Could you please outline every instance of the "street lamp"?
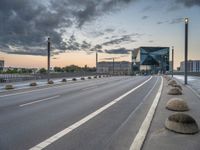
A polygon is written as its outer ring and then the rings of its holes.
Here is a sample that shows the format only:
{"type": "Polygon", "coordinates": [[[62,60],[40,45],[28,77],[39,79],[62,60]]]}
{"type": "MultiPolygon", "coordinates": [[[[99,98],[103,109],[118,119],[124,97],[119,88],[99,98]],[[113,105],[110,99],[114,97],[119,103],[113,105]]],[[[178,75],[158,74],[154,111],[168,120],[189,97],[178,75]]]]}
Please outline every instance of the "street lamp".
{"type": "Polygon", "coordinates": [[[48,55],[47,66],[47,70],[48,76],[47,74],[48,78],[47,76],[48,80],[47,78],[48,82],[50,79],[50,47],[51,43],[50,42],[50,38],[48,38],[48,40],[47,44],[48,42],[47,47],[48,55]]]}
{"type": "Polygon", "coordinates": [[[174,71],[173,73],[174,67],[174,46],[172,46],[172,67],[171,65],[172,69],[171,67],[172,71],[172,78],[174,73],[174,71]]]}
{"type": "Polygon", "coordinates": [[[98,63],[98,50],[96,50],[96,76],[98,72],[97,73],[98,63]]]}
{"type": "Polygon", "coordinates": [[[114,63],[114,57],[113,60],[113,76],[114,74],[114,65],[115,61],[114,63]]]}
{"type": "Polygon", "coordinates": [[[189,19],[187,18],[185,18],[185,74],[184,72],[185,80],[185,84],[187,84],[187,71],[188,57],[188,27],[189,19]]]}

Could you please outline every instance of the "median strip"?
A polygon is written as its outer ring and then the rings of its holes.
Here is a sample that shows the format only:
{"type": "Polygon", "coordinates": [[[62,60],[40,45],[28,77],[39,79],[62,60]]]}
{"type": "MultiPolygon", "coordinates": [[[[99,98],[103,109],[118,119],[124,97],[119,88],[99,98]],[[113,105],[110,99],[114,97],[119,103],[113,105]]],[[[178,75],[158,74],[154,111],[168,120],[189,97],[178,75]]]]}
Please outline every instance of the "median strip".
{"type": "Polygon", "coordinates": [[[31,102],[19,105],[19,107],[23,107],[29,105],[41,102],[49,100],[60,97],[60,95],[56,95],[56,96],[46,98],[39,100],[38,100],[31,102]]]}
{"type": "Polygon", "coordinates": [[[145,84],[153,78],[151,77],[136,87],[132,89],[124,94],[117,98],[100,108],[94,112],[85,117],[77,122],[66,128],[59,132],[47,139],[42,142],[31,148],[29,149],[32,150],[40,150],[45,148],[46,147],[59,139],[80,126],[85,123],[99,114],[113,105],[124,98],[125,97],[145,84]]]}

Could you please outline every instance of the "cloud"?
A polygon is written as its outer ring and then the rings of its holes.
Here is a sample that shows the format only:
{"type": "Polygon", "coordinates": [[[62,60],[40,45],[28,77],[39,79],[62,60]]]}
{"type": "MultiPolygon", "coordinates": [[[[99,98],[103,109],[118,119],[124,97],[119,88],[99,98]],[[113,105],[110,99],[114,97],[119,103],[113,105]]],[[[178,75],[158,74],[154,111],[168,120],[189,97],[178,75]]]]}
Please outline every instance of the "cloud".
{"type": "Polygon", "coordinates": [[[181,4],[185,6],[186,7],[200,6],[200,0],[176,0],[176,2],[181,4]]]}
{"type": "Polygon", "coordinates": [[[142,16],[143,21],[144,20],[149,18],[149,16],[142,16]]]}
{"type": "Polygon", "coordinates": [[[111,41],[107,41],[101,44],[104,46],[107,46],[112,45],[119,44],[123,42],[136,42],[136,41],[131,39],[131,36],[133,35],[123,35],[122,37],[110,40],[111,41]]]}
{"type": "Polygon", "coordinates": [[[105,53],[112,54],[129,54],[130,50],[125,48],[117,48],[119,49],[114,49],[104,50],[105,53]]]}
{"type": "Polygon", "coordinates": [[[184,21],[184,18],[174,18],[170,20],[160,21],[158,21],[157,24],[159,25],[167,23],[170,24],[176,24],[180,23],[184,21]]]}
{"type": "MultiPolygon", "coordinates": [[[[67,44],[65,37],[63,36],[66,30],[70,28],[75,26],[81,28],[87,23],[97,19],[97,17],[108,14],[123,8],[131,2],[139,1],[137,0],[76,0],[47,0],[43,1],[39,0],[0,0],[0,18],[1,22],[0,27],[0,51],[3,51],[7,53],[18,53],[34,55],[45,54],[37,47],[42,47],[42,49],[46,49],[46,45],[47,37],[51,37],[52,44],[53,50],[60,50],[61,53],[67,50],[80,50],[86,46],[86,43],[79,43],[76,41],[70,41],[69,40],[67,44]],[[10,49],[11,46],[14,49],[10,49]],[[22,49],[18,49],[19,46],[22,49]]],[[[111,30],[107,30],[108,32],[112,32],[111,30]]]]}
{"type": "Polygon", "coordinates": [[[104,30],[106,31],[104,32],[111,33],[112,33],[116,30],[112,28],[108,28],[104,30]]]}
{"type": "Polygon", "coordinates": [[[170,22],[170,24],[175,24],[183,22],[184,19],[182,18],[174,18],[176,19],[172,19],[170,22]]]}
{"type": "Polygon", "coordinates": [[[150,43],[154,43],[154,41],[152,40],[147,41],[150,43]]]}

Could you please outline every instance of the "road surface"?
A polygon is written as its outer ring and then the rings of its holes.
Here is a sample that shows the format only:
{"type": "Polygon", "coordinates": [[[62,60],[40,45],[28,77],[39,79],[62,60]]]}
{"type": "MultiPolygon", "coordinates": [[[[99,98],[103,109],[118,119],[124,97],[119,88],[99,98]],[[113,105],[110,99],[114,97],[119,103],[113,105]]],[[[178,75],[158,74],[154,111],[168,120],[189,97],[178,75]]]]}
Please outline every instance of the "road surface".
{"type": "Polygon", "coordinates": [[[5,150],[19,150],[31,149],[65,150],[104,150],[109,149],[118,150],[128,150],[148,111],[153,101],[161,83],[161,77],[155,76],[156,77],[144,76],[130,77],[113,77],[89,80],[62,85],[31,90],[19,91],[12,92],[0,95],[0,149],[5,150]]]}

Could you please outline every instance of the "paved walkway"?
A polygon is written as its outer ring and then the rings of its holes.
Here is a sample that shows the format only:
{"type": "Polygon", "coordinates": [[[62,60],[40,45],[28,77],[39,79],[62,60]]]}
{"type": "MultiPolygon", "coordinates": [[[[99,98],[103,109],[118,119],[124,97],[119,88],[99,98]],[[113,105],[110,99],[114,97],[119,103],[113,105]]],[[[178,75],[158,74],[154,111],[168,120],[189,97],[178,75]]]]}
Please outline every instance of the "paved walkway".
{"type": "MultiPolygon", "coordinates": [[[[200,77],[194,76],[188,76],[188,85],[193,89],[199,94],[200,94],[200,77]]],[[[175,75],[174,78],[175,78],[182,83],[184,83],[184,76],[182,75],[175,75]]]]}
{"type": "MultiPolygon", "coordinates": [[[[194,135],[180,134],[170,131],[169,130],[165,128],[165,121],[168,117],[169,116],[177,112],[168,110],[165,108],[167,103],[169,99],[176,97],[184,99],[187,103],[189,107],[190,110],[184,113],[188,114],[194,118],[199,126],[200,128],[200,116],[199,118],[200,110],[200,98],[194,94],[191,90],[191,89],[186,86],[182,86],[183,90],[183,95],[177,95],[179,96],[173,95],[175,96],[166,94],[170,88],[166,79],[164,79],[164,84],[162,93],[160,101],[158,106],[153,120],[152,121],[147,137],[143,146],[142,150],[199,150],[200,148],[200,141],[199,143],[200,137],[200,132],[194,135]]],[[[190,84],[192,78],[190,76],[190,84]]],[[[193,79],[192,82],[193,84],[193,79]]]]}

